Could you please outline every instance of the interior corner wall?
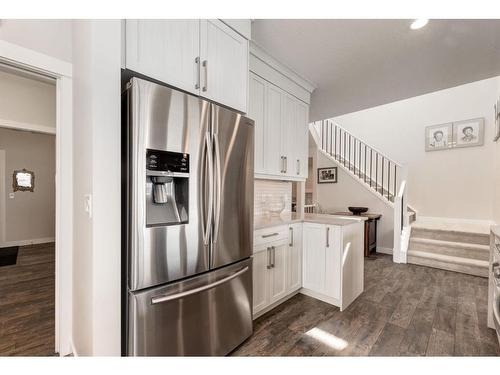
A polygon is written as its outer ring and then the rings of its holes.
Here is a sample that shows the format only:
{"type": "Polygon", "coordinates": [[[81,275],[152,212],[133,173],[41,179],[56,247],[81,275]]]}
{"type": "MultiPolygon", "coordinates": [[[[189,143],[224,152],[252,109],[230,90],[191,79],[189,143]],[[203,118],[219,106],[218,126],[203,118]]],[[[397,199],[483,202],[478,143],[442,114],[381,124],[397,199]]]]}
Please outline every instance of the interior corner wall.
{"type": "MultiPolygon", "coordinates": [[[[498,225],[500,225],[500,139],[493,145],[494,149],[493,157],[494,159],[494,181],[493,183],[495,188],[494,191],[493,216],[493,221],[498,225]]],[[[497,82],[496,98],[500,101],[500,78],[497,82]]],[[[500,125],[500,117],[498,120],[500,125]]]]}
{"type": "MultiPolygon", "coordinates": [[[[355,178],[338,166],[337,171],[338,183],[316,183],[316,201],[319,205],[322,212],[331,213],[348,212],[348,206],[354,206],[369,207],[369,212],[383,215],[377,225],[377,247],[393,250],[393,209],[390,207],[366,188],[355,178]]],[[[321,153],[317,151],[316,158],[316,162],[317,168],[331,167],[335,167],[336,163],[329,159],[321,153]]],[[[317,177],[315,171],[315,182],[317,177]]]]}
{"type": "Polygon", "coordinates": [[[73,52],[74,164],[74,226],[73,285],[73,344],[76,355],[120,356],[121,352],[121,261],[121,206],[120,193],[121,189],[120,120],[120,83],[121,29],[119,20],[76,20],[73,26],[73,52]],[[84,209],[85,195],[92,195],[92,217],[84,209]]]}
{"type": "Polygon", "coordinates": [[[408,186],[409,204],[418,211],[418,216],[423,216],[475,220],[493,220],[493,196],[497,193],[498,187],[495,175],[494,160],[498,156],[498,145],[492,142],[494,132],[493,105],[498,97],[500,76],[483,80],[391,103],[336,117],[334,121],[345,128],[359,138],[397,162],[408,165],[409,171],[408,186]],[[440,151],[425,152],[425,127],[428,126],[475,118],[484,117],[485,121],[484,145],[479,147],[459,148],[440,151]]]}

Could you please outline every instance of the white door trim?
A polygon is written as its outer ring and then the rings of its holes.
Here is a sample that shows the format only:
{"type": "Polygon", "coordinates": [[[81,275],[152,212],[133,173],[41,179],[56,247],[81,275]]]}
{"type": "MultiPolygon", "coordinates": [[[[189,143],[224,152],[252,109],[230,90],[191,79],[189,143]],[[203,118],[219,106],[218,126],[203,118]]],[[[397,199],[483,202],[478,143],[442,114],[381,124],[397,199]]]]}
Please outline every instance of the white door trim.
{"type": "Polygon", "coordinates": [[[0,150],[0,243],[2,247],[5,242],[6,237],[5,236],[5,209],[6,201],[5,197],[6,193],[5,188],[5,150],[0,150]]]}
{"type": "Polygon", "coordinates": [[[73,194],[72,115],[72,64],[38,52],[10,43],[0,40],[0,62],[55,78],[56,82],[56,187],[56,276],[55,299],[55,351],[63,356],[71,353],[72,317],[72,275],[73,271],[72,262],[73,240],[73,194]]]}

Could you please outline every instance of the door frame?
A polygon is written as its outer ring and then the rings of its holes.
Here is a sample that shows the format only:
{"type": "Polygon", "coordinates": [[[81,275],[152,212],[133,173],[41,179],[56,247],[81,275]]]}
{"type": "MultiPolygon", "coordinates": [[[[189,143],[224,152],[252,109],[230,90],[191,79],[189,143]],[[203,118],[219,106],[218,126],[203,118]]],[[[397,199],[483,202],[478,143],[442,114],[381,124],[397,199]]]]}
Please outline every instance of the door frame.
{"type": "Polygon", "coordinates": [[[0,62],[22,69],[45,75],[56,80],[56,196],[55,255],[55,352],[62,356],[72,353],[72,282],[73,268],[72,264],[73,236],[73,159],[72,146],[73,142],[72,121],[72,64],[67,62],[21,46],[0,40],[0,62]]]}

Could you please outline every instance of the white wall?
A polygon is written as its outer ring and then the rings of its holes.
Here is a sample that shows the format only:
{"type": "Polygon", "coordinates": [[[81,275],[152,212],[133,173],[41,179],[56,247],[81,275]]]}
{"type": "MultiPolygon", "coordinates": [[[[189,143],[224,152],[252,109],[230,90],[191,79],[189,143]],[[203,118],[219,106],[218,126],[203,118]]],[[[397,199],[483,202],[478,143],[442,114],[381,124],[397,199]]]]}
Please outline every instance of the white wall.
{"type": "MultiPolygon", "coordinates": [[[[493,172],[494,178],[494,186],[496,187],[494,191],[493,214],[493,221],[498,225],[500,225],[500,164],[500,138],[494,145],[494,174],[493,172]]],[[[496,95],[497,99],[500,98],[500,80],[498,80],[497,83],[496,95]]]]}
{"type": "MultiPolygon", "coordinates": [[[[370,213],[375,213],[383,215],[377,225],[377,247],[393,250],[393,209],[369,191],[357,180],[338,166],[338,182],[334,183],[316,184],[316,201],[323,212],[331,213],[342,212],[348,212],[348,206],[355,206],[368,207],[370,213]]],[[[334,162],[330,160],[321,153],[317,152],[316,159],[317,168],[332,167],[337,166],[334,162]]],[[[313,178],[316,178],[316,170],[313,178]]]]}
{"type": "Polygon", "coordinates": [[[73,285],[73,344],[77,355],[120,355],[120,285],[121,281],[120,256],[120,202],[120,65],[120,21],[94,20],[76,20],[73,27],[74,127],[74,204],[74,249],[73,266],[74,270],[73,285]],[[84,197],[87,193],[92,195],[93,208],[91,219],[84,210],[84,197]]]}
{"type": "Polygon", "coordinates": [[[0,243],[0,247],[53,241],[55,236],[55,139],[54,135],[38,134],[29,132],[0,128],[0,149],[5,151],[5,166],[3,185],[5,212],[5,222],[0,223],[5,235],[5,244],[0,243]],[[13,174],[14,170],[20,170],[24,168],[35,173],[34,192],[24,191],[17,191],[13,193],[13,174]],[[14,194],[14,198],[9,198],[9,192],[14,194]]]}
{"type": "Polygon", "coordinates": [[[72,20],[28,19],[2,19],[0,22],[0,39],[29,49],[37,51],[64,61],[71,62],[72,58],[71,30],[72,24],[72,20]]]}
{"type": "Polygon", "coordinates": [[[392,159],[409,166],[409,204],[417,208],[419,216],[442,217],[462,219],[485,220],[493,220],[493,197],[497,192],[499,186],[495,184],[494,167],[495,149],[497,145],[492,142],[494,124],[492,107],[499,94],[500,76],[464,85],[348,114],[334,118],[335,121],[369,144],[380,150],[392,159]],[[424,152],[424,130],[426,126],[474,118],[485,117],[485,146],[430,152],[424,152]]]}
{"type": "Polygon", "coordinates": [[[26,77],[9,72],[0,70],[0,125],[1,127],[5,119],[10,122],[27,123],[52,128],[55,132],[56,122],[56,91],[55,82],[49,82],[26,77]]]}

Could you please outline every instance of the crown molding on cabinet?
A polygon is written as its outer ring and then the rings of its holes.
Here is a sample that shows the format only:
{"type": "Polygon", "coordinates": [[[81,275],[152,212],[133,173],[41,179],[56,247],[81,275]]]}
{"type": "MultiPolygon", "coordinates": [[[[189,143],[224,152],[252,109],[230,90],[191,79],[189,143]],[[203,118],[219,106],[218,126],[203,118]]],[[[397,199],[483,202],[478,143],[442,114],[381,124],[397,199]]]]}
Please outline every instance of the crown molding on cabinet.
{"type": "MultiPolygon", "coordinates": [[[[316,89],[316,85],[308,80],[303,78],[291,69],[285,65],[281,63],[271,56],[258,45],[254,41],[250,41],[250,54],[260,60],[267,65],[283,75],[290,80],[305,90],[310,94],[316,89]]],[[[260,75],[258,71],[255,71],[253,66],[251,65],[249,69],[255,73],[260,75]]]]}

